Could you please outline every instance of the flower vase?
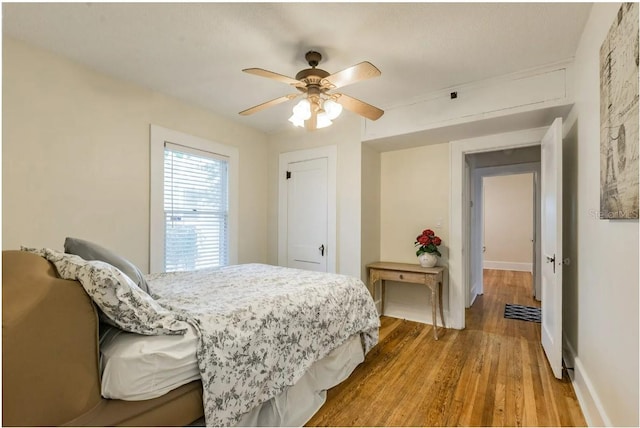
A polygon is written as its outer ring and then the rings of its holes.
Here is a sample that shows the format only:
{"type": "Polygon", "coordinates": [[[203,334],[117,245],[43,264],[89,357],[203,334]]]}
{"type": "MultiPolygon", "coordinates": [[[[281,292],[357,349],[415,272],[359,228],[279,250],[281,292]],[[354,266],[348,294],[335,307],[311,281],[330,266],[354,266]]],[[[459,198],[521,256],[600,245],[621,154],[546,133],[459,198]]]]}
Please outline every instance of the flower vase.
{"type": "Polygon", "coordinates": [[[418,256],[418,260],[421,266],[424,267],[434,267],[437,263],[437,256],[433,253],[427,253],[425,252],[418,256]]]}

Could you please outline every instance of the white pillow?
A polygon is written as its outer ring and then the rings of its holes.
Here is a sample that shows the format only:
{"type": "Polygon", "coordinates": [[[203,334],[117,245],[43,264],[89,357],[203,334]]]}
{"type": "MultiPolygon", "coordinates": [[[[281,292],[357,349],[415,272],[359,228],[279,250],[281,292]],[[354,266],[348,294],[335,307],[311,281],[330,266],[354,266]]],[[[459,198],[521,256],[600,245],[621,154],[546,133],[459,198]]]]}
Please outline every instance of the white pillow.
{"type": "Polygon", "coordinates": [[[180,386],[200,378],[196,356],[197,336],[193,327],[190,326],[184,335],[159,336],[145,336],[113,329],[104,335],[100,343],[102,376],[101,384],[102,396],[106,398],[134,401],[156,398],[180,386]]]}

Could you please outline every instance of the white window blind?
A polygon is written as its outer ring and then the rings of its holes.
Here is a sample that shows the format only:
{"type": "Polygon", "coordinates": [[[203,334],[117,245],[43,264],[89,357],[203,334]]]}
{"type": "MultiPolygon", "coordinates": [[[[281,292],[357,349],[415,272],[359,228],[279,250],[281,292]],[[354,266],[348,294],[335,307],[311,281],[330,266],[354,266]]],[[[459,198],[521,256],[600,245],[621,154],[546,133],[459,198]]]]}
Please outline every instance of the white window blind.
{"type": "Polygon", "coordinates": [[[228,159],[222,156],[191,148],[165,142],[164,159],[164,202],[165,224],[165,271],[191,270],[228,265],[229,256],[228,209],[228,159]]]}

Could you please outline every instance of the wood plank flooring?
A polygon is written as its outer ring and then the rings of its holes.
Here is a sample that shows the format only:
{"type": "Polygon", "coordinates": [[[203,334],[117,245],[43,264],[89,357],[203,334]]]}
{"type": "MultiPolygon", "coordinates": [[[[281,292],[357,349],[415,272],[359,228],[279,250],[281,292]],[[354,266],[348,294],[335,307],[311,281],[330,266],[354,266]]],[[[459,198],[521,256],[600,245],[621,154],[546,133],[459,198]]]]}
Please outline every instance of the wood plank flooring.
{"type": "Polygon", "coordinates": [[[543,353],[540,341],[540,325],[533,322],[507,319],[503,317],[505,303],[541,306],[531,296],[531,274],[520,272],[485,270],[484,293],[466,313],[466,330],[442,330],[440,341],[434,341],[430,325],[382,316],[379,343],[346,381],[328,391],[327,402],[306,426],[587,426],[568,377],[561,380],[555,379],[543,353]]]}

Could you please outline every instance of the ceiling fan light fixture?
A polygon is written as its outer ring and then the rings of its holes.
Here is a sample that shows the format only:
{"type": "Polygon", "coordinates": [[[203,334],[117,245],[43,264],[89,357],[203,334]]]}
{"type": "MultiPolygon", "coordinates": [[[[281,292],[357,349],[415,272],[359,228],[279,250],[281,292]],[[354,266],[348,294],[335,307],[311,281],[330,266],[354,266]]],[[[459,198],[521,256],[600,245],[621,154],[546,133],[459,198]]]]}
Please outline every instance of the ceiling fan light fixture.
{"type": "Polygon", "coordinates": [[[311,105],[308,99],[303,99],[295,105],[293,109],[293,115],[298,118],[302,120],[308,120],[311,116],[311,105]]]}
{"type": "Polygon", "coordinates": [[[317,122],[316,126],[318,129],[327,127],[331,125],[332,125],[332,123],[331,119],[325,111],[320,111],[317,116],[317,122]]]}
{"type": "Polygon", "coordinates": [[[298,127],[304,127],[304,119],[301,118],[294,113],[288,120],[295,126],[298,127]]]}
{"type": "Polygon", "coordinates": [[[323,108],[327,115],[330,120],[336,119],[341,113],[343,108],[341,104],[338,103],[331,99],[326,99],[323,104],[323,108]]]}

